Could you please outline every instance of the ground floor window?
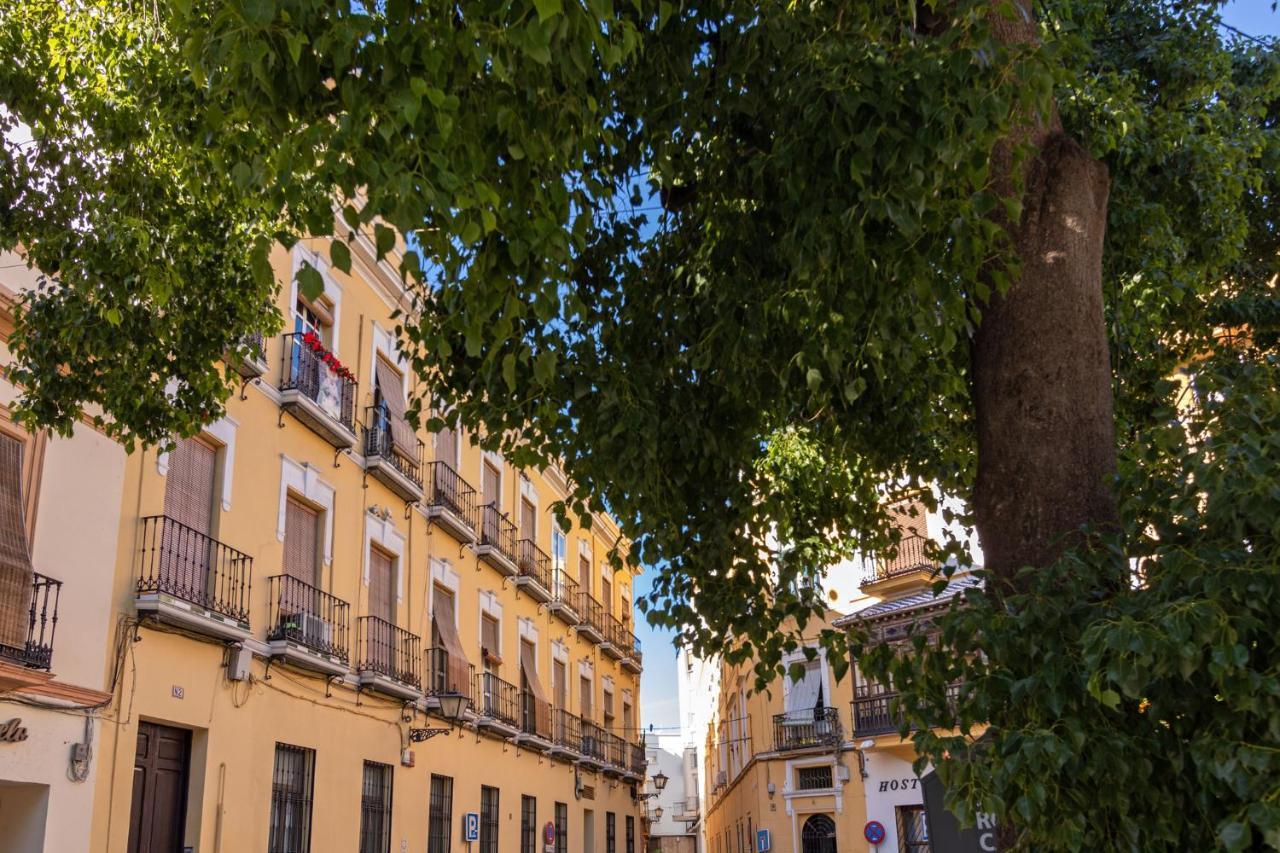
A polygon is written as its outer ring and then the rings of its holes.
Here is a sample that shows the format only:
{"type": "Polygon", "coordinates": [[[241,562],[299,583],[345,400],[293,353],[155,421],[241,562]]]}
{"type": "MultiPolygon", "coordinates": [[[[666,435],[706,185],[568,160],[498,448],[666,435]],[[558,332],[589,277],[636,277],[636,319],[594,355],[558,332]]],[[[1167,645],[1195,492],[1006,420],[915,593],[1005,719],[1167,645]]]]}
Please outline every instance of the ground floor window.
{"type": "Polygon", "coordinates": [[[929,853],[931,849],[927,820],[923,805],[912,805],[896,807],[896,819],[900,853],[929,853]]]}
{"type": "Polygon", "coordinates": [[[524,795],[521,799],[521,853],[538,853],[537,848],[536,801],[534,797],[524,795]]]}
{"type": "Polygon", "coordinates": [[[314,750],[277,742],[275,747],[268,853],[306,853],[310,850],[312,805],[314,778],[314,750]]]}
{"type": "Polygon", "coordinates": [[[391,836],[392,790],[392,766],[365,760],[363,768],[359,853],[389,853],[391,836]]]}
{"type": "Polygon", "coordinates": [[[496,787],[482,786],[481,793],[481,803],[479,849],[480,853],[498,853],[499,813],[499,791],[496,787]]]}
{"type": "Polygon", "coordinates": [[[555,802],[555,835],[556,839],[555,844],[556,853],[568,853],[568,809],[567,804],[559,802],[555,802]]]}
{"type": "Polygon", "coordinates": [[[617,853],[616,848],[616,815],[612,812],[606,812],[606,853],[617,853]]]}
{"type": "Polygon", "coordinates": [[[431,779],[429,810],[428,853],[451,853],[451,839],[453,778],[434,774],[431,779]]]}
{"type": "Polygon", "coordinates": [[[635,853],[635,825],[633,816],[629,815],[625,819],[625,853],[635,853]]]}

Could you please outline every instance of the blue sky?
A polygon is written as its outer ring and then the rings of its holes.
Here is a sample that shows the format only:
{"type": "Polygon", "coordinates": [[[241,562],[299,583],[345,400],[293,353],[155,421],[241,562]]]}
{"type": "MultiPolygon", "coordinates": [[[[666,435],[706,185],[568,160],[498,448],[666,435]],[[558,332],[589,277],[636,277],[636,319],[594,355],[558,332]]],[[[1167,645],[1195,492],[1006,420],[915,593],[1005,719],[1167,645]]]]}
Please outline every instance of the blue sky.
{"type": "MultiPolygon", "coordinates": [[[[677,685],[675,671],[675,651],[672,645],[672,634],[655,630],[642,620],[638,620],[637,633],[644,648],[644,668],[641,691],[641,714],[645,725],[653,724],[656,732],[671,732],[678,729],[677,685]]],[[[1235,0],[1225,6],[1222,13],[1224,22],[1253,36],[1280,36],[1280,14],[1272,11],[1271,0],[1235,0]]],[[[653,572],[649,572],[637,579],[635,585],[638,592],[642,594],[649,592],[653,572]]]]}

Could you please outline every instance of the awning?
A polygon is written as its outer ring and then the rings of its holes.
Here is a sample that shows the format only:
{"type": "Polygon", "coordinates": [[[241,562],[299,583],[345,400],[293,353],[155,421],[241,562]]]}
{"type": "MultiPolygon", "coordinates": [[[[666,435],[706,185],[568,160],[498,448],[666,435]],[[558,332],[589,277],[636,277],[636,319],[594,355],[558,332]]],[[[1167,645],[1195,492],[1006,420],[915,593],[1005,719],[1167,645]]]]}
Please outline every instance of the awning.
{"type": "Polygon", "coordinates": [[[34,571],[29,548],[25,519],[22,489],[23,455],[23,441],[0,433],[0,645],[21,649],[25,648],[28,634],[34,571]]]}
{"type": "Polygon", "coordinates": [[[438,634],[447,656],[445,667],[445,691],[471,696],[470,665],[458,634],[450,599],[439,595],[433,600],[433,617],[438,634]]]}
{"type": "Polygon", "coordinates": [[[534,653],[534,647],[530,644],[521,643],[521,666],[524,678],[534,699],[533,706],[535,717],[535,729],[541,733],[550,733],[550,703],[542,687],[538,678],[534,653]]]}
{"type": "Polygon", "coordinates": [[[382,400],[386,408],[394,451],[412,461],[417,461],[417,440],[413,430],[406,418],[406,405],[401,377],[390,364],[381,358],[375,359],[377,380],[382,400]]]}

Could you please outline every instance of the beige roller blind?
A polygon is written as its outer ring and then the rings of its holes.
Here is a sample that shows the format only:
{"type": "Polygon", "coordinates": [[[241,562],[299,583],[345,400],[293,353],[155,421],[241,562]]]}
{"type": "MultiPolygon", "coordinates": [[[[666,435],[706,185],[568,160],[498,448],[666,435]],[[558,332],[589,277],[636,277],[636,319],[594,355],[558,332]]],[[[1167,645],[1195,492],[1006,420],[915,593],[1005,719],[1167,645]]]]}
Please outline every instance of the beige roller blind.
{"type": "Polygon", "coordinates": [[[401,374],[384,359],[380,357],[375,360],[378,389],[387,412],[393,448],[399,454],[414,462],[417,458],[417,440],[413,430],[406,419],[406,405],[401,374]]]}
{"type": "Polygon", "coordinates": [[[394,600],[394,569],[392,557],[379,549],[371,547],[369,555],[369,615],[379,617],[393,624],[395,619],[394,600]]]}
{"type": "Polygon", "coordinates": [[[164,506],[164,514],[203,535],[209,535],[211,528],[215,474],[216,452],[214,448],[196,438],[188,438],[178,443],[170,453],[166,478],[164,506]]]}
{"type": "Polygon", "coordinates": [[[533,504],[526,498],[521,498],[521,538],[536,542],[536,509],[533,504]]]}
{"type": "Polygon", "coordinates": [[[435,460],[443,462],[451,468],[457,468],[457,433],[454,429],[444,428],[435,434],[435,460]]]}
{"type": "Polygon", "coordinates": [[[537,731],[544,732],[549,731],[550,723],[550,704],[538,678],[534,644],[525,641],[521,641],[520,653],[522,674],[528,686],[529,691],[535,699],[534,705],[537,727],[537,731]]]}
{"type": "Polygon", "coordinates": [[[500,494],[500,485],[501,473],[497,466],[486,460],[483,462],[482,481],[482,503],[486,505],[492,504],[499,509],[501,505],[500,494]]]}
{"type": "Polygon", "coordinates": [[[22,483],[23,471],[23,441],[0,432],[0,644],[20,649],[25,648],[31,601],[34,570],[30,555],[24,511],[22,483]]]}
{"type": "Polygon", "coordinates": [[[489,658],[501,661],[500,650],[499,623],[495,618],[487,614],[481,614],[481,643],[484,654],[489,658]]]}
{"type": "Polygon", "coordinates": [[[582,591],[590,594],[593,588],[591,581],[591,561],[587,556],[580,554],[579,561],[579,583],[582,591]]]}
{"type": "Polygon", "coordinates": [[[592,681],[584,676],[580,676],[580,715],[583,720],[590,720],[592,711],[592,681]]]}
{"type": "Polygon", "coordinates": [[[453,595],[437,586],[434,591],[433,604],[433,627],[441,647],[447,652],[448,660],[445,670],[445,691],[470,694],[469,673],[470,666],[457,629],[454,610],[453,595]]]}
{"type": "Polygon", "coordinates": [[[286,504],[286,520],[283,569],[286,574],[312,586],[316,586],[319,545],[319,525],[320,515],[318,511],[290,497],[286,504]]]}
{"type": "Polygon", "coordinates": [[[554,660],[552,671],[552,689],[555,707],[565,709],[568,703],[567,692],[567,669],[564,661],[554,660]]]}
{"type": "Polygon", "coordinates": [[[601,601],[605,614],[612,614],[612,582],[606,577],[602,577],[601,582],[601,601]]]}

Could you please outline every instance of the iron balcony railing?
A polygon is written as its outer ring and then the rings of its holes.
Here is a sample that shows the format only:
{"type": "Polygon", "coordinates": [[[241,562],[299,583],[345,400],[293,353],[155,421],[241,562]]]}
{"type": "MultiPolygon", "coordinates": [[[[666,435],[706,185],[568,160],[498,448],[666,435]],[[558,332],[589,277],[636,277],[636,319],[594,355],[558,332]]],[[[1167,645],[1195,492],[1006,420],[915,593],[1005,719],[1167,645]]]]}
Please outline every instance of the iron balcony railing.
{"type": "Polygon", "coordinates": [[[532,539],[521,539],[516,543],[518,571],[521,576],[530,578],[546,590],[551,591],[551,566],[552,562],[550,556],[540,549],[532,539]]]}
{"type": "Polygon", "coordinates": [[[27,629],[24,644],[20,647],[0,644],[0,659],[8,660],[28,668],[46,670],[51,668],[54,636],[58,619],[58,607],[62,582],[34,572],[32,576],[30,602],[26,612],[27,629]]]}
{"type": "Polygon", "coordinates": [[[372,672],[416,688],[421,687],[420,668],[420,638],[413,634],[381,618],[373,616],[365,616],[357,619],[359,647],[357,670],[364,672],[372,672]]]}
{"type": "Polygon", "coordinates": [[[587,591],[579,590],[577,607],[581,622],[588,624],[605,637],[605,641],[611,641],[605,625],[605,615],[603,605],[587,591]]]}
{"type": "Polygon", "coordinates": [[[473,531],[477,528],[477,516],[476,493],[473,487],[445,462],[437,461],[430,463],[427,481],[427,492],[424,499],[427,505],[445,509],[454,515],[473,531]]]}
{"type": "Polygon", "coordinates": [[[349,658],[348,626],[349,606],[347,602],[289,575],[279,575],[268,578],[270,589],[270,624],[267,639],[292,641],[324,655],[334,657],[346,662],[349,658]]]}
{"type": "Polygon", "coordinates": [[[795,710],[773,716],[775,749],[779,751],[793,750],[814,747],[839,745],[843,737],[838,709],[831,707],[816,707],[811,709],[795,710]]]}
{"type": "Polygon", "coordinates": [[[520,694],[520,728],[523,733],[549,741],[552,735],[552,722],[551,707],[549,703],[538,698],[532,691],[522,690],[520,694]]]}
{"type": "Polygon", "coordinates": [[[629,634],[631,642],[629,655],[638,665],[643,663],[642,645],[640,639],[634,635],[634,633],[629,634]]]}
{"type": "Polygon", "coordinates": [[[520,709],[519,688],[490,672],[480,672],[477,678],[477,687],[475,693],[477,704],[477,713],[481,716],[496,720],[513,727],[520,726],[520,709]]]}
{"type": "Polygon", "coordinates": [[[580,722],[581,738],[581,747],[580,751],[583,756],[595,759],[596,761],[603,762],[607,761],[605,742],[605,732],[603,728],[583,718],[580,722]]]}
{"type": "Polygon", "coordinates": [[[630,759],[629,768],[633,773],[642,777],[645,775],[647,767],[646,749],[645,745],[642,741],[641,743],[629,744],[630,754],[630,759]]]}
{"type": "Polygon", "coordinates": [[[284,343],[282,359],[281,391],[296,390],[314,402],[331,417],[339,422],[349,431],[355,433],[354,416],[357,387],[356,381],[328,364],[333,355],[322,346],[307,343],[307,333],[290,333],[283,336],[284,343]]]}
{"type": "Polygon", "coordinates": [[[898,544],[896,552],[893,556],[872,554],[864,560],[864,585],[918,571],[932,572],[936,567],[928,554],[928,539],[918,535],[910,535],[903,538],[898,544]]]}
{"type": "Polygon", "coordinates": [[[552,708],[552,740],[555,745],[580,753],[582,745],[582,722],[579,717],[562,708],[552,708]]]}
{"type": "Polygon", "coordinates": [[[601,740],[605,762],[609,765],[623,770],[627,768],[628,755],[627,742],[621,737],[607,729],[601,728],[601,740]]]}
{"type": "Polygon", "coordinates": [[[390,420],[385,405],[381,405],[366,407],[363,441],[364,455],[368,457],[376,457],[392,466],[397,472],[419,488],[423,487],[422,470],[422,456],[423,442],[416,439],[416,448],[413,458],[408,458],[398,451],[393,442],[390,420]]]}
{"type": "Polygon", "coordinates": [[[516,563],[516,525],[503,514],[494,502],[481,507],[481,527],[479,544],[492,546],[502,555],[512,562],[516,563]]]}
{"type": "Polygon", "coordinates": [[[579,583],[562,567],[556,567],[553,573],[552,590],[552,600],[558,603],[567,605],[576,608],[579,604],[579,583]]]}
{"type": "Polygon", "coordinates": [[[152,516],[141,519],[140,565],[136,591],[140,594],[166,594],[246,624],[249,618],[252,564],[251,557],[167,516],[152,516]]]}
{"type": "MultiPolygon", "coordinates": [[[[906,720],[902,710],[893,705],[900,695],[895,691],[883,690],[878,685],[863,685],[855,686],[855,698],[852,704],[852,714],[853,730],[855,736],[866,736],[898,732],[906,720]]],[[[953,712],[959,696],[961,684],[955,683],[948,686],[946,695],[953,712]]],[[[952,720],[939,724],[948,726],[952,725],[952,720]]]]}
{"type": "Polygon", "coordinates": [[[428,695],[435,696],[447,694],[459,694],[467,697],[469,709],[474,702],[475,669],[473,665],[442,647],[431,647],[425,651],[426,667],[426,683],[425,688],[428,695]]]}

